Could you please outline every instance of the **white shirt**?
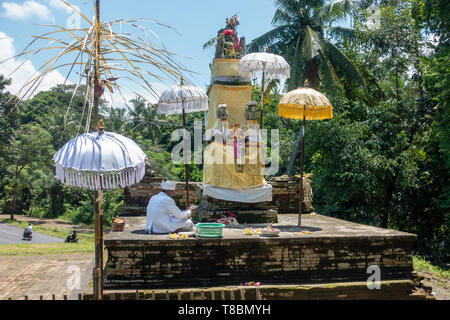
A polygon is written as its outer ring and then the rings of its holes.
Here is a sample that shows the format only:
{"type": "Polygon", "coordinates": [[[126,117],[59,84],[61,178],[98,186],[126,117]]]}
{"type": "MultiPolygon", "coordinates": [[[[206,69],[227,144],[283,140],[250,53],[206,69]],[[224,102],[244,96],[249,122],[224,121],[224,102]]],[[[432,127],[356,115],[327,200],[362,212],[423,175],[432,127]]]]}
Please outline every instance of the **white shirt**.
{"type": "Polygon", "coordinates": [[[32,230],[32,226],[29,226],[26,228],[28,232],[31,232],[32,230]]]}
{"type": "Polygon", "coordinates": [[[147,224],[145,230],[148,233],[154,233],[161,234],[172,233],[179,229],[184,228],[188,229],[193,225],[190,219],[191,214],[191,210],[182,211],[180,210],[173,199],[164,192],[161,192],[150,199],[147,209],[147,224]]]}

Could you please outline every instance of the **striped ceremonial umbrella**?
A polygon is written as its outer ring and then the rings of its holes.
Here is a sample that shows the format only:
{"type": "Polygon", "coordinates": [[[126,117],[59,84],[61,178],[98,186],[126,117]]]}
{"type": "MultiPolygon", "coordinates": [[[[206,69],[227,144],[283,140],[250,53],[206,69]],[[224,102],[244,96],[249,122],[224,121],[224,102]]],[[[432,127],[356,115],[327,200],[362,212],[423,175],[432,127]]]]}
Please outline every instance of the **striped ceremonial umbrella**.
{"type": "Polygon", "coordinates": [[[239,74],[244,77],[250,78],[260,72],[262,72],[262,87],[261,106],[260,129],[263,129],[263,109],[264,101],[265,83],[265,79],[279,79],[281,80],[290,78],[290,66],[282,56],[277,55],[266,52],[267,48],[265,46],[264,52],[252,53],[246,55],[239,61],[239,74]]]}
{"type": "Polygon", "coordinates": [[[279,102],[279,116],[292,119],[303,119],[302,134],[301,172],[299,209],[298,226],[301,226],[302,205],[304,196],[303,185],[304,148],[305,140],[306,120],[321,120],[333,118],[333,109],[332,105],[325,95],[311,88],[307,88],[307,81],[305,81],[305,87],[297,89],[286,94],[279,102]]]}
{"type": "MultiPolygon", "coordinates": [[[[206,93],[203,89],[194,86],[184,85],[184,79],[181,77],[180,85],[166,90],[162,93],[158,102],[158,113],[167,115],[182,114],[183,123],[183,127],[186,131],[186,113],[208,111],[208,97],[206,93]]],[[[186,198],[186,205],[188,209],[190,204],[189,193],[189,183],[187,151],[184,147],[185,165],[186,198]]]]}

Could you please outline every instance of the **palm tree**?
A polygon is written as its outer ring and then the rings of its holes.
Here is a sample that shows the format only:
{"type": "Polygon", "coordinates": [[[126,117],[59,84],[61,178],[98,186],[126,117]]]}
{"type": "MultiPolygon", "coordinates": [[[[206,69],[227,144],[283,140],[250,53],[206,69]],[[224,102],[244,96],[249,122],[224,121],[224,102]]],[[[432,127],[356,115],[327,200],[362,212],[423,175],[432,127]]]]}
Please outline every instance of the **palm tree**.
{"type": "Polygon", "coordinates": [[[128,112],[132,129],[132,131],[139,130],[145,138],[149,138],[155,142],[158,142],[160,136],[162,131],[162,126],[167,125],[167,121],[160,119],[160,118],[155,107],[146,103],[141,97],[137,97],[134,99],[130,100],[132,107],[128,107],[128,112]]]}
{"type": "Polygon", "coordinates": [[[129,101],[131,103],[131,107],[127,106],[128,112],[128,114],[130,118],[130,123],[132,127],[132,130],[139,126],[141,122],[144,117],[145,110],[146,108],[146,104],[145,100],[138,96],[137,97],[129,101]]]}
{"type": "Polygon", "coordinates": [[[102,113],[105,117],[105,125],[109,132],[110,131],[116,132],[119,133],[125,133],[124,131],[126,127],[127,122],[127,118],[126,111],[124,108],[115,108],[113,106],[109,107],[105,107],[102,109],[102,113]]]}
{"type": "MultiPolygon", "coordinates": [[[[339,82],[336,69],[340,70],[350,78],[357,80],[362,86],[366,83],[359,70],[343,52],[327,38],[327,33],[339,39],[347,39],[354,35],[353,29],[332,25],[345,19],[358,7],[356,0],[333,0],[327,3],[323,0],[275,0],[276,11],[272,21],[275,28],[252,41],[248,48],[249,52],[260,51],[266,45],[271,52],[282,55],[291,64],[291,77],[288,82],[288,90],[294,89],[303,84],[305,79],[309,80],[309,85],[313,88],[318,89],[322,81],[329,88],[337,87],[342,88],[339,82]]],[[[288,166],[286,174],[291,175],[303,132],[300,129],[288,166]]]]}
{"type": "Polygon", "coordinates": [[[294,89],[303,84],[305,79],[308,79],[311,87],[318,88],[322,80],[327,86],[340,86],[337,75],[336,66],[343,72],[363,85],[364,81],[360,72],[346,55],[326,37],[328,33],[340,39],[347,38],[353,34],[353,29],[331,25],[347,18],[357,5],[355,0],[333,0],[325,4],[325,0],[275,0],[276,11],[272,21],[275,28],[252,41],[248,48],[249,52],[260,51],[265,45],[272,52],[283,56],[291,65],[291,77],[288,83],[288,90],[294,89]]]}

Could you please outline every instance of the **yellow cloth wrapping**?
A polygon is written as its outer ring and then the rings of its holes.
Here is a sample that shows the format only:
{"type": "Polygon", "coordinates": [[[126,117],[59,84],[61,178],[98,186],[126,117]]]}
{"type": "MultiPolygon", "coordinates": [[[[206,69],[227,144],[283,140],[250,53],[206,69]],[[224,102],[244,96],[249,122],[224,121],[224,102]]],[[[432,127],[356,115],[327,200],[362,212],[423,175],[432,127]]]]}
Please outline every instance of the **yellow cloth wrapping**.
{"type": "Polygon", "coordinates": [[[238,86],[214,84],[210,90],[209,95],[209,110],[207,114],[207,118],[206,129],[212,129],[217,119],[216,115],[218,104],[227,104],[227,108],[229,116],[228,121],[233,126],[235,122],[239,123],[241,128],[245,128],[245,119],[244,115],[246,106],[251,100],[252,86],[238,86]]]}
{"type": "Polygon", "coordinates": [[[300,88],[290,92],[281,99],[279,105],[279,115],[286,118],[297,119],[302,119],[305,115],[307,120],[320,120],[333,118],[333,108],[329,100],[321,93],[313,89],[307,88],[300,88]]]}
{"type": "MultiPolygon", "coordinates": [[[[220,141],[216,141],[208,145],[204,153],[203,181],[204,185],[211,185],[216,187],[234,189],[242,189],[262,187],[267,184],[264,178],[263,172],[264,166],[258,159],[263,156],[261,147],[258,144],[252,143],[247,144],[242,173],[237,171],[234,149],[234,141],[230,140],[225,144],[220,141]]],[[[227,108],[229,116],[227,121],[229,130],[234,127],[234,123],[238,123],[240,128],[245,131],[248,125],[244,115],[246,106],[251,100],[252,86],[248,85],[228,85],[214,84],[209,91],[209,110],[206,116],[206,129],[213,129],[219,122],[216,115],[218,104],[227,104],[227,108]]],[[[212,69],[213,76],[238,76],[238,69],[239,59],[215,59],[212,69]]],[[[220,130],[222,128],[214,128],[220,130]]]]}
{"type": "Polygon", "coordinates": [[[260,187],[266,184],[263,174],[264,167],[258,159],[262,156],[260,146],[256,144],[247,144],[245,158],[242,172],[236,172],[236,161],[234,153],[234,145],[232,141],[225,144],[218,142],[214,142],[207,146],[204,153],[204,166],[203,170],[204,176],[203,183],[217,187],[233,189],[243,189],[260,187]]]}
{"type": "Polygon", "coordinates": [[[226,59],[216,58],[214,61],[211,72],[213,80],[216,77],[238,77],[239,75],[239,70],[238,68],[240,59],[226,59]]]}

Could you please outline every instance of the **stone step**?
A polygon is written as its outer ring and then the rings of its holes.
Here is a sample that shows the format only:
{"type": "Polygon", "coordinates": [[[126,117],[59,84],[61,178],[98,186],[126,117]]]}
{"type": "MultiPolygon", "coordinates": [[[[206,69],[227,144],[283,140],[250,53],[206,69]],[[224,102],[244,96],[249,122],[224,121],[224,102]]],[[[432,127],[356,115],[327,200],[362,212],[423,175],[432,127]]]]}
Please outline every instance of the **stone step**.
{"type": "MultiPolygon", "coordinates": [[[[380,300],[416,300],[435,299],[431,294],[425,291],[415,290],[415,283],[411,280],[389,280],[391,281],[380,281],[380,289],[369,289],[366,282],[347,282],[331,283],[301,284],[297,283],[280,285],[274,285],[264,284],[257,287],[253,286],[244,286],[222,287],[164,289],[146,290],[108,290],[104,291],[104,300],[222,300],[380,300]]],[[[88,293],[83,295],[85,300],[92,300],[92,294],[88,293]]]]}

